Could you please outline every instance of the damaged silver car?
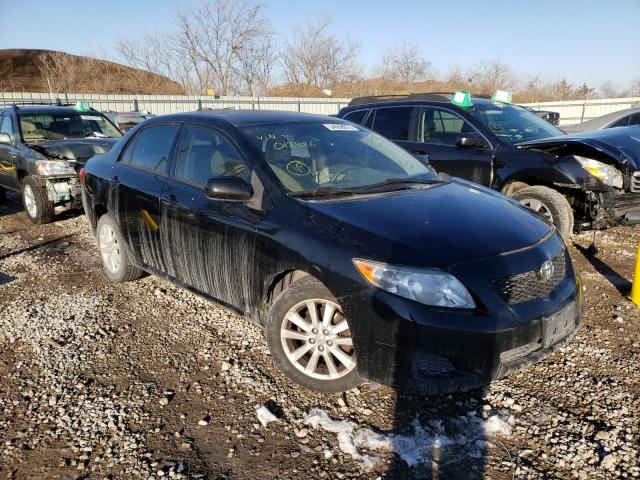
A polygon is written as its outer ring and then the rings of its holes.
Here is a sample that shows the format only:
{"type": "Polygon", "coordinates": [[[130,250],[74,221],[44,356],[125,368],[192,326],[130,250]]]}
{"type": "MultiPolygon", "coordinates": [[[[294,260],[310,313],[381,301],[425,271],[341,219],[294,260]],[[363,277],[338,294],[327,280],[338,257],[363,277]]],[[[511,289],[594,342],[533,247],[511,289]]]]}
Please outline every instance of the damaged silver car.
{"type": "Polygon", "coordinates": [[[101,113],[79,102],[75,105],[53,106],[30,105],[26,106],[13,105],[0,109],[0,202],[4,201],[9,190],[20,193],[28,218],[34,223],[41,224],[52,222],[57,208],[82,208],[81,194],[78,171],[90,157],[107,152],[122,135],[121,131],[101,113]]]}

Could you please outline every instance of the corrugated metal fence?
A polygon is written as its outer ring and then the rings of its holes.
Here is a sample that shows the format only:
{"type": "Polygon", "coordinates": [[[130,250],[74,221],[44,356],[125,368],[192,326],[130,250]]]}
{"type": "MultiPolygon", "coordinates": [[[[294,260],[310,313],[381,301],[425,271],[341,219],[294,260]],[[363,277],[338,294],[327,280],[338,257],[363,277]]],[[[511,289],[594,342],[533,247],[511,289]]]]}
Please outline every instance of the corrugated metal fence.
{"type": "MultiPolygon", "coordinates": [[[[102,111],[128,111],[147,110],[155,114],[161,114],[196,110],[200,108],[210,108],[215,109],[226,108],[295,111],[320,114],[335,114],[341,108],[347,105],[350,99],[344,98],[304,98],[282,97],[248,97],[244,96],[215,98],[211,96],[132,95],[88,94],[57,94],[52,96],[46,93],[22,93],[0,92],[0,105],[18,102],[53,102],[58,98],[64,103],[74,103],[81,100],[102,111]]],[[[632,98],[602,99],[583,101],[567,101],[532,103],[526,104],[536,109],[556,111],[560,114],[560,124],[579,123],[611,112],[640,105],[640,96],[632,98]]]]}
{"type": "Polygon", "coordinates": [[[155,114],[165,114],[170,113],[192,111],[202,108],[220,109],[225,108],[263,110],[272,110],[295,111],[320,114],[335,114],[341,108],[348,104],[349,99],[331,98],[250,97],[240,96],[227,97],[197,96],[147,95],[76,94],[71,93],[50,95],[46,93],[22,93],[0,92],[0,104],[9,104],[15,102],[55,102],[57,98],[63,103],[74,103],[79,100],[83,101],[95,108],[102,111],[112,111],[125,112],[143,110],[147,110],[155,114]]]}
{"type": "Polygon", "coordinates": [[[563,101],[523,104],[531,107],[537,110],[546,110],[558,112],[560,115],[560,124],[563,125],[581,123],[587,120],[620,110],[627,109],[636,106],[640,106],[640,97],[632,97],[628,98],[602,99],[596,99],[584,101],[563,101]]]}

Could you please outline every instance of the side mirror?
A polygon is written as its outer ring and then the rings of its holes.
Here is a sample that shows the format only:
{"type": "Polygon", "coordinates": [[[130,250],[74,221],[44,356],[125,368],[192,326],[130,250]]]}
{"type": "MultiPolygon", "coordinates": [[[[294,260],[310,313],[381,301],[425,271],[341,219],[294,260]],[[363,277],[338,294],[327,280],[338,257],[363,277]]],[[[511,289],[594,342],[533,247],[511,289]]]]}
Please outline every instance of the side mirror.
{"type": "Polygon", "coordinates": [[[456,144],[461,147],[474,148],[489,148],[485,140],[476,134],[468,132],[470,133],[462,133],[458,135],[456,144]]]}
{"type": "Polygon", "coordinates": [[[207,196],[212,199],[236,201],[248,201],[253,195],[253,191],[251,186],[245,181],[239,177],[233,176],[224,176],[220,177],[215,177],[208,180],[205,189],[207,196]]]}
{"type": "Polygon", "coordinates": [[[0,144],[11,144],[12,142],[12,140],[8,133],[0,132],[0,144]]]}

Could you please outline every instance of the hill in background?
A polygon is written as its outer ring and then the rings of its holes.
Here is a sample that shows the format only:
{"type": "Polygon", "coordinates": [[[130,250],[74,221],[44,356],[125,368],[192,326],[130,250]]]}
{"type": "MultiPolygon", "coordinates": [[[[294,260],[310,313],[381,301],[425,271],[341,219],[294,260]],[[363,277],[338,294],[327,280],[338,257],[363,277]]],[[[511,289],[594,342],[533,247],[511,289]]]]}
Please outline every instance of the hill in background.
{"type": "Polygon", "coordinates": [[[183,87],[163,76],[144,70],[90,57],[73,55],[67,53],[47,50],[23,49],[0,49],[0,91],[23,92],[55,92],[126,94],[174,94],[181,95],[185,93],[183,87]]]}

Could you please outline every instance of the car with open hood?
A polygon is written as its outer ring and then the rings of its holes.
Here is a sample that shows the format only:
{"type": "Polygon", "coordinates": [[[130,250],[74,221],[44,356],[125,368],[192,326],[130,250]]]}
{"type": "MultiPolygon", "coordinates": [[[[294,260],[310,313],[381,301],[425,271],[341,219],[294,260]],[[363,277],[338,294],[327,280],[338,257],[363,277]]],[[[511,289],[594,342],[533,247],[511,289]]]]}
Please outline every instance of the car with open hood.
{"type": "Polygon", "coordinates": [[[91,156],[107,152],[122,135],[119,129],[99,112],[79,102],[75,105],[13,105],[0,109],[0,202],[5,199],[7,191],[15,191],[21,195],[26,214],[33,223],[41,224],[53,221],[56,207],[75,208],[82,207],[78,171],[91,156]]]}
{"type": "Polygon", "coordinates": [[[640,178],[636,160],[640,154],[637,129],[615,129],[615,133],[602,132],[589,136],[564,136],[564,132],[524,108],[510,103],[510,95],[500,91],[491,98],[471,96],[468,92],[459,91],[454,94],[421,94],[357,98],[339,112],[338,116],[361,124],[385,136],[432,165],[436,170],[473,181],[513,197],[553,222],[566,240],[574,232],[640,222],[640,178]]]}
{"type": "Polygon", "coordinates": [[[90,159],[81,173],[84,210],[96,237],[106,276],[116,282],[135,280],[146,270],[218,303],[264,327],[272,359],[286,375],[303,386],[323,392],[345,391],[366,380],[433,393],[476,387],[540,359],[568,341],[579,325],[583,291],[564,244],[555,227],[517,202],[475,183],[440,175],[398,146],[364,127],[333,117],[297,113],[221,110],[157,116],[134,128],[107,153],[90,159]]]}

